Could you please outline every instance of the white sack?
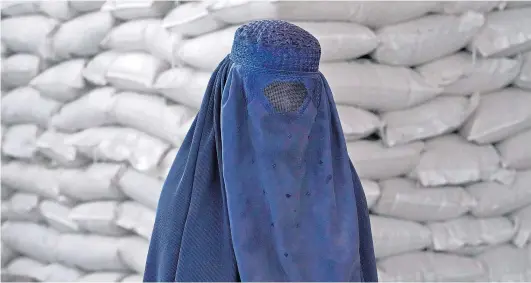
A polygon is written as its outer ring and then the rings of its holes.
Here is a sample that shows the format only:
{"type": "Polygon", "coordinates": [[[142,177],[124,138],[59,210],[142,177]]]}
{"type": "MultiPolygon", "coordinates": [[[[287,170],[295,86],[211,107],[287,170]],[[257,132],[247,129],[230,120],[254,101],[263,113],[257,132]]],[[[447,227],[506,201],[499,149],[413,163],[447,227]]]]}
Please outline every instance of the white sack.
{"type": "Polygon", "coordinates": [[[519,87],[524,89],[531,90],[531,50],[523,55],[523,64],[520,73],[514,82],[515,85],[519,87]]]}
{"type": "Polygon", "coordinates": [[[18,257],[11,262],[4,271],[2,269],[2,282],[5,282],[3,276],[7,274],[9,279],[17,279],[19,280],[7,281],[8,282],[38,282],[39,272],[40,269],[46,266],[46,265],[33,259],[26,257],[18,257]]]}
{"type": "Polygon", "coordinates": [[[365,179],[361,179],[360,181],[366,198],[368,208],[372,208],[380,197],[381,193],[381,190],[379,185],[377,182],[365,179]]]}
{"type": "Polygon", "coordinates": [[[75,57],[84,57],[96,55],[100,50],[99,44],[114,25],[115,20],[109,12],[92,12],[94,13],[85,14],[67,22],[63,23],[54,36],[53,43],[53,47],[56,54],[62,58],[67,59],[75,57]]]}
{"type": "MultiPolygon", "coordinates": [[[[378,43],[377,39],[373,32],[368,28],[355,23],[333,22],[294,22],[294,24],[302,28],[310,33],[318,39],[321,47],[321,62],[339,61],[357,58],[369,53],[375,48],[378,43]]],[[[235,32],[239,26],[232,26],[225,29],[184,41],[180,47],[178,54],[181,59],[188,64],[196,68],[207,71],[213,71],[216,67],[231,50],[235,32]]]]}
{"type": "Polygon", "coordinates": [[[213,3],[209,10],[215,17],[225,22],[232,23],[242,23],[253,20],[262,19],[279,19],[291,21],[297,20],[322,21],[353,21],[371,27],[379,27],[401,22],[419,17],[437,8],[437,2],[406,2],[384,1],[380,2],[376,1],[263,1],[233,0],[231,1],[220,1],[213,3]]]}
{"type": "Polygon", "coordinates": [[[380,135],[387,146],[392,146],[409,143],[413,141],[421,140],[441,135],[452,132],[460,127],[473,112],[477,107],[479,103],[479,95],[475,95],[470,98],[464,97],[459,97],[439,96],[425,103],[405,110],[401,110],[384,113],[381,117],[384,125],[380,130],[380,135]]]}
{"type": "Polygon", "coordinates": [[[77,224],[69,218],[69,214],[71,209],[69,207],[57,202],[49,200],[43,200],[39,206],[39,212],[51,228],[59,232],[64,233],[81,232],[77,224]]]}
{"type": "Polygon", "coordinates": [[[481,144],[497,142],[516,134],[526,129],[531,128],[531,91],[526,91],[515,88],[507,88],[500,91],[482,95],[477,109],[461,130],[461,134],[469,140],[481,144]]]}
{"type": "Polygon", "coordinates": [[[529,205],[521,209],[520,209],[511,215],[511,218],[515,224],[516,228],[517,228],[517,232],[513,240],[513,244],[519,248],[526,246],[531,239],[531,205],[529,205]]]}
{"type": "Polygon", "coordinates": [[[168,151],[168,152],[160,162],[156,171],[155,173],[154,171],[152,176],[160,179],[165,180],[168,175],[170,171],[177,154],[179,150],[179,148],[174,148],[168,151]]]}
{"type": "Polygon", "coordinates": [[[483,262],[487,269],[485,276],[481,281],[488,282],[527,282],[531,281],[531,246],[526,248],[517,248],[511,245],[504,245],[494,249],[490,250],[478,256],[477,259],[483,262]]]}
{"type": "Polygon", "coordinates": [[[361,60],[356,62],[345,62],[321,64],[320,70],[327,79],[337,104],[355,105],[367,110],[388,111],[405,109],[420,104],[433,98],[442,92],[442,88],[430,84],[421,76],[416,72],[408,68],[382,65],[361,60]]]}
{"type": "Polygon", "coordinates": [[[153,210],[156,210],[158,203],[163,184],[161,180],[156,179],[132,169],[127,169],[121,176],[118,182],[121,191],[130,198],[140,203],[153,210]]]}
{"type": "Polygon", "coordinates": [[[495,8],[499,8],[503,6],[503,1],[439,1],[439,6],[437,12],[449,14],[461,14],[469,11],[473,11],[483,13],[489,12],[495,9],[495,8]]]}
{"type": "Polygon", "coordinates": [[[112,114],[112,109],[116,101],[116,89],[109,87],[103,87],[101,88],[97,88],[89,92],[78,99],[64,105],[59,112],[52,117],[50,125],[53,127],[63,131],[73,132],[90,128],[110,125],[116,122],[112,114]]]}
{"type": "Polygon", "coordinates": [[[472,282],[480,280],[487,271],[481,261],[471,258],[451,254],[428,252],[415,252],[411,253],[389,257],[378,262],[379,268],[395,282],[472,282]]]}
{"type": "Polygon", "coordinates": [[[123,193],[117,188],[117,181],[124,168],[123,164],[107,163],[95,163],[83,169],[62,169],[59,175],[60,189],[62,193],[76,200],[83,201],[112,200],[123,200],[125,197],[123,193]]]}
{"type": "Polygon", "coordinates": [[[468,212],[473,206],[475,202],[471,195],[461,187],[444,187],[428,188],[417,185],[414,181],[407,179],[390,179],[380,182],[381,195],[377,203],[371,210],[378,214],[408,220],[423,222],[447,220],[460,216],[468,212]]]}
{"type": "Polygon", "coordinates": [[[525,206],[531,204],[531,175],[531,170],[526,171],[517,172],[515,180],[512,185],[504,185],[493,182],[487,182],[474,184],[468,187],[467,189],[471,195],[473,195],[477,202],[476,206],[472,208],[472,214],[478,217],[489,217],[500,216],[512,212],[525,206]]]}
{"type": "Polygon", "coordinates": [[[179,130],[181,126],[195,115],[195,111],[181,105],[171,106],[166,105],[164,98],[158,96],[141,94],[129,92],[124,92],[117,95],[112,112],[113,116],[119,124],[140,130],[146,133],[159,138],[169,143],[174,146],[180,146],[183,139],[179,134],[179,130]]]}
{"type": "Polygon", "coordinates": [[[107,70],[105,77],[106,81],[118,89],[143,92],[152,92],[155,81],[159,74],[168,69],[170,66],[166,61],[157,58],[149,54],[141,52],[130,52],[128,53],[124,53],[115,58],[107,70]]]}
{"type": "Polygon", "coordinates": [[[68,137],[66,143],[73,146],[80,152],[86,156],[96,160],[120,162],[127,162],[140,171],[147,171],[154,170],[162,157],[169,147],[167,144],[160,140],[137,130],[129,128],[111,127],[101,127],[99,128],[91,128],[75,134],[68,137]]]}
{"type": "Polygon", "coordinates": [[[48,126],[48,121],[55,112],[61,107],[61,103],[40,95],[38,91],[32,88],[26,87],[18,88],[11,91],[2,97],[1,110],[2,124],[19,124],[30,123],[37,124],[43,127],[48,126]]]}
{"type": "Polygon", "coordinates": [[[172,1],[139,0],[107,0],[102,7],[102,11],[111,11],[114,17],[124,20],[132,20],[142,18],[152,18],[154,17],[159,18],[163,16],[170,10],[173,4],[172,1]]]}
{"type": "Polygon", "coordinates": [[[128,271],[127,267],[123,264],[118,255],[120,238],[88,234],[64,234],[59,237],[58,244],[56,250],[58,261],[62,263],[80,268],[87,271],[128,271]]]}
{"type": "Polygon", "coordinates": [[[2,147],[2,154],[10,157],[22,159],[30,160],[34,158],[37,151],[37,147],[36,145],[37,139],[41,132],[41,131],[36,125],[28,124],[21,124],[10,127],[6,130],[3,138],[2,147]]]}
{"type": "Polygon", "coordinates": [[[90,273],[85,275],[78,278],[77,282],[120,282],[122,279],[126,277],[126,274],[122,273],[114,272],[96,272],[94,273],[90,273]]]}
{"type": "Polygon", "coordinates": [[[486,24],[469,45],[470,50],[477,50],[482,56],[487,57],[512,56],[522,52],[531,50],[531,16],[531,6],[523,8],[492,12],[486,15],[486,24]]]}
{"type": "Polygon", "coordinates": [[[174,34],[179,34],[188,37],[194,37],[220,29],[227,25],[225,23],[215,19],[213,15],[207,11],[208,2],[198,1],[193,1],[189,3],[180,3],[171,11],[166,15],[161,25],[170,32],[174,34]]]}
{"type": "Polygon", "coordinates": [[[10,221],[23,221],[39,223],[43,218],[39,210],[39,205],[41,198],[35,194],[19,193],[15,193],[8,201],[2,202],[2,220],[6,219],[10,221]]]}
{"type": "Polygon", "coordinates": [[[132,270],[142,274],[145,269],[146,260],[149,247],[149,242],[142,238],[133,236],[131,237],[124,237],[120,239],[119,248],[119,256],[122,261],[132,270]]]}
{"type": "Polygon", "coordinates": [[[126,230],[116,225],[115,222],[118,216],[118,203],[114,201],[98,201],[96,202],[86,202],[73,207],[69,214],[69,218],[79,225],[82,229],[95,234],[111,236],[122,236],[126,234],[126,230]]]}
{"type": "Polygon", "coordinates": [[[101,86],[108,84],[106,77],[108,70],[114,61],[121,53],[116,51],[104,51],[93,57],[88,63],[82,72],[83,77],[88,81],[96,85],[101,86]]]}
{"type": "MultiPolygon", "coordinates": [[[[16,252],[15,252],[4,244],[5,243],[1,243],[1,264],[2,268],[12,261],[17,256],[16,252]]],[[[2,282],[6,282],[4,281],[2,280],[2,282]]]]}
{"type": "Polygon", "coordinates": [[[75,268],[68,267],[57,263],[53,263],[38,269],[37,273],[36,271],[37,279],[41,282],[72,282],[77,280],[83,273],[79,270],[75,268]]]}
{"type": "Polygon", "coordinates": [[[410,251],[421,250],[431,245],[431,237],[430,230],[421,224],[415,222],[396,219],[371,215],[370,220],[376,258],[382,258],[393,255],[399,254],[410,251]]]}
{"type": "Polygon", "coordinates": [[[57,20],[62,21],[66,21],[71,19],[79,15],[78,11],[77,11],[71,7],[70,3],[76,1],[68,1],[64,0],[62,1],[41,1],[38,3],[39,11],[57,20]]]}
{"type": "Polygon", "coordinates": [[[426,149],[423,153],[415,169],[411,172],[410,176],[415,179],[419,180],[422,185],[427,186],[454,185],[465,184],[478,181],[497,181],[508,184],[511,183],[514,177],[514,172],[507,170],[501,168],[500,158],[494,146],[490,145],[478,145],[468,142],[456,134],[451,134],[433,139],[426,143],[426,149]]]}
{"type": "Polygon", "coordinates": [[[483,246],[496,245],[510,241],[515,234],[516,230],[511,221],[505,217],[483,218],[475,218],[470,215],[459,218],[442,222],[427,224],[430,230],[433,238],[433,249],[437,251],[453,251],[465,247],[483,246]]]}
{"type": "Polygon", "coordinates": [[[133,201],[127,201],[120,204],[117,210],[116,224],[121,227],[125,229],[133,231],[140,236],[148,240],[150,239],[152,234],[153,228],[155,221],[156,212],[148,208],[137,202],[133,201]]]}
{"type": "Polygon", "coordinates": [[[1,11],[2,15],[7,16],[17,16],[31,14],[35,14],[39,12],[38,5],[38,1],[15,0],[4,0],[1,4],[1,11]]]}
{"type": "Polygon", "coordinates": [[[82,75],[82,71],[85,65],[86,61],[85,59],[75,59],[60,63],[46,70],[36,77],[30,82],[30,85],[39,91],[42,95],[58,101],[64,102],[76,99],[78,97],[85,92],[86,85],[82,75]]]}
{"type": "Polygon", "coordinates": [[[357,107],[345,105],[337,105],[336,107],[340,119],[343,132],[344,136],[347,141],[351,141],[361,139],[370,135],[378,130],[382,126],[382,122],[380,120],[378,116],[368,111],[361,109],[357,107]]]}
{"type": "Polygon", "coordinates": [[[58,175],[56,171],[36,164],[30,164],[18,161],[12,161],[6,164],[3,164],[1,169],[2,175],[1,181],[2,185],[6,185],[15,189],[21,192],[32,193],[41,196],[60,200],[64,198],[60,195],[58,175]]]}
{"type": "Polygon", "coordinates": [[[348,153],[353,163],[360,178],[373,179],[377,180],[382,179],[386,179],[404,175],[410,172],[419,161],[421,153],[424,148],[424,142],[415,142],[410,144],[397,146],[390,148],[386,147],[381,141],[376,141],[361,140],[347,143],[347,147],[348,153]]]}
{"type": "Polygon", "coordinates": [[[163,28],[161,19],[141,19],[132,21],[126,22],[112,29],[101,42],[101,47],[120,51],[141,51],[149,53],[161,59],[171,62],[173,61],[173,55],[176,50],[176,46],[180,40],[179,36],[171,34],[163,28]]]}
{"type": "Polygon", "coordinates": [[[172,68],[161,73],[156,80],[154,87],[155,89],[167,98],[176,102],[196,109],[200,108],[211,74],[206,72],[196,71],[192,69],[183,67],[184,68],[172,68]]]}
{"type": "Polygon", "coordinates": [[[11,51],[19,53],[29,53],[38,55],[43,58],[48,59],[54,59],[55,56],[52,50],[52,35],[59,26],[59,22],[51,18],[40,15],[29,15],[27,16],[22,16],[2,19],[1,24],[1,31],[2,29],[1,39],[11,51]]]}
{"type": "Polygon", "coordinates": [[[531,129],[524,131],[519,133],[504,140],[498,144],[497,143],[496,147],[501,156],[501,161],[503,166],[509,168],[520,170],[531,169],[531,147],[528,145],[531,145],[531,129]]]}
{"type": "Polygon", "coordinates": [[[433,60],[453,53],[466,46],[469,41],[477,34],[484,23],[485,19],[483,15],[475,12],[468,12],[458,16],[450,15],[431,15],[418,19],[407,22],[381,28],[376,34],[380,43],[372,55],[372,58],[378,62],[384,64],[406,66],[411,66],[426,63],[433,60]]]}
{"type": "Polygon", "coordinates": [[[137,275],[131,275],[124,278],[119,282],[143,282],[143,275],[139,274],[135,274],[137,275]]]}
{"type": "Polygon", "coordinates": [[[56,251],[59,242],[59,235],[57,231],[41,225],[27,222],[13,222],[9,221],[2,224],[2,241],[12,249],[24,255],[42,262],[49,263],[57,262],[56,251]]]}
{"type": "Polygon", "coordinates": [[[100,10],[103,5],[106,1],[90,0],[85,1],[77,0],[72,0],[74,1],[69,1],[69,5],[74,9],[80,12],[90,12],[100,10]]]}
{"type": "Polygon", "coordinates": [[[16,54],[2,60],[1,76],[3,85],[11,88],[25,86],[36,76],[44,69],[46,68],[46,64],[37,56],[32,54],[28,54],[20,53],[21,54],[16,54]]]}
{"type": "MultiPolygon", "coordinates": [[[[456,95],[469,95],[475,92],[486,93],[498,90],[508,85],[519,75],[522,64],[522,60],[507,58],[476,58],[471,54],[467,52],[458,52],[453,54],[415,68],[427,81],[445,88],[443,94],[456,95]]],[[[461,3],[477,3],[475,2],[458,2],[461,3]]]]}
{"type": "Polygon", "coordinates": [[[51,165],[58,165],[66,167],[79,167],[84,165],[89,162],[88,158],[79,154],[73,146],[66,144],[66,140],[69,135],[64,133],[57,132],[52,130],[48,130],[39,136],[36,145],[40,154],[47,157],[51,160],[51,165]]]}

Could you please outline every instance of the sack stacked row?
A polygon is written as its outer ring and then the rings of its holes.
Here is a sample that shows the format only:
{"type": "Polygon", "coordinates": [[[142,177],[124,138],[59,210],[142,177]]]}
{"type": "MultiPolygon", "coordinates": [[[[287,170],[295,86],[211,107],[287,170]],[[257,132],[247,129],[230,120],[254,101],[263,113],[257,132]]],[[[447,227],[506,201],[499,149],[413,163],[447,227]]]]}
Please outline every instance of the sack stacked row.
{"type": "Polygon", "coordinates": [[[362,181],[368,200],[381,281],[530,281],[531,273],[531,99],[531,3],[492,1],[459,2],[241,1],[210,2],[130,1],[73,1],[9,2],[2,9],[2,275],[40,281],[140,281],[161,184],[202,100],[210,73],[229,51],[236,28],[247,21],[264,18],[289,20],[309,31],[319,39],[322,49],[321,71],[327,78],[336,100],[350,156],[362,181]]]}

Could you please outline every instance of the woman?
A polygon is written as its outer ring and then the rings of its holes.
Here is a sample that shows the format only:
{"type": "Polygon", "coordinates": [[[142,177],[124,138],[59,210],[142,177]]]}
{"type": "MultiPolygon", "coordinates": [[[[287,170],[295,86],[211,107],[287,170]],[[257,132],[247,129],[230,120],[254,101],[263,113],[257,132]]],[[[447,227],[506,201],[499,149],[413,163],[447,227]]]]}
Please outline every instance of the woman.
{"type": "Polygon", "coordinates": [[[162,190],[145,270],[144,281],[354,281],[376,282],[377,278],[372,240],[366,200],[360,182],[347,154],[346,146],[332,94],[326,80],[318,70],[320,57],[320,46],[317,40],[305,30],[284,21],[262,20],[243,25],[236,32],[231,54],[220,63],[211,78],[199,112],[174,162],[162,190]]]}

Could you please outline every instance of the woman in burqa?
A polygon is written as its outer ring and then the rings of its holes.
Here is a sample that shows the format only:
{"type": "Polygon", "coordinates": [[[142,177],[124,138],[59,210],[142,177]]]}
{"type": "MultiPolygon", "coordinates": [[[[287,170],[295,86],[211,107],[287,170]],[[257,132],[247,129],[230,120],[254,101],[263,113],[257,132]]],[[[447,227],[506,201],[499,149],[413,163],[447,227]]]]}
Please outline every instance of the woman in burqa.
{"type": "Polygon", "coordinates": [[[199,112],[180,149],[165,182],[159,202],[144,275],[144,281],[337,281],[376,282],[377,277],[368,210],[362,186],[349,158],[333,96],[325,78],[318,70],[321,51],[317,39],[304,30],[290,23],[274,20],[262,20],[248,23],[236,31],[231,53],[219,65],[212,75],[199,112]]]}

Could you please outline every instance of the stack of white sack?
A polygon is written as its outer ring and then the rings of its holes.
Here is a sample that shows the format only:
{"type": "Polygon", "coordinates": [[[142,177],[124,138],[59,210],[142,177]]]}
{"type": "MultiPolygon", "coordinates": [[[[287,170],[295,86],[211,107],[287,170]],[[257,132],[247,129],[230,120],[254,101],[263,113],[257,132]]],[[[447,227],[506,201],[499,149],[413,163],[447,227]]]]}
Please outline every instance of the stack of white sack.
{"type": "Polygon", "coordinates": [[[254,19],[280,19],[290,21],[311,32],[320,41],[322,52],[320,71],[325,75],[334,95],[349,153],[360,177],[370,210],[380,281],[531,281],[531,50],[531,2],[479,1],[424,2],[231,0],[227,1],[61,1],[3,1],[1,9],[2,109],[2,281],[85,281],[112,282],[141,281],[158,199],[164,179],[202,101],[212,71],[230,51],[236,27],[254,19]]]}

